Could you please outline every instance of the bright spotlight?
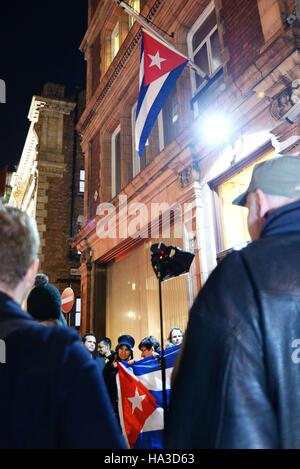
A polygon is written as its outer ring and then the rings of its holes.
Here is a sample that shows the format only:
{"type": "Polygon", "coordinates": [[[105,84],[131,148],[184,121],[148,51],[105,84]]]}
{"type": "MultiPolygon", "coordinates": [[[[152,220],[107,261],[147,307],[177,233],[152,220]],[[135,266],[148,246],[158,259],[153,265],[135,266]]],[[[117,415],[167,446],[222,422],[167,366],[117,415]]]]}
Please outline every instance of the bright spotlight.
{"type": "Polygon", "coordinates": [[[229,141],[229,139],[232,129],[230,118],[228,116],[220,114],[214,114],[216,115],[204,116],[201,122],[201,131],[202,135],[208,143],[213,143],[211,144],[225,142],[229,141]]]}

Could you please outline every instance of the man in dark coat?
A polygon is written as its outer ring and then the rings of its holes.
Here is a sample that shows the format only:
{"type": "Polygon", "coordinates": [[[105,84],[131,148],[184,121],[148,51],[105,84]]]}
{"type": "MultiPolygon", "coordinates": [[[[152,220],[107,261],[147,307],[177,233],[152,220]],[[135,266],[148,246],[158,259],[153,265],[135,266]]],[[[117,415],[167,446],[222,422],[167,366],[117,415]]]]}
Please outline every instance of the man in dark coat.
{"type": "Polygon", "coordinates": [[[170,414],[166,430],[166,444],[168,448],[300,448],[300,228],[300,156],[283,156],[256,165],[247,191],[234,202],[249,209],[248,222],[249,232],[253,242],[244,249],[229,254],[213,272],[193,305],[179,361],[174,371],[170,414]]]}
{"type": "Polygon", "coordinates": [[[0,434],[0,448],[124,448],[124,442],[117,425],[103,380],[95,365],[82,345],[76,332],[68,328],[51,326],[45,327],[39,324],[28,314],[21,309],[20,305],[33,284],[37,272],[39,243],[36,222],[18,209],[0,207],[0,384],[0,413],[1,417],[0,434]]]}
{"type": "Polygon", "coordinates": [[[82,342],[84,346],[87,350],[89,354],[91,359],[94,360],[99,372],[102,374],[103,373],[104,365],[102,358],[95,354],[96,344],[97,343],[96,336],[92,333],[88,333],[82,338],[82,342]]]}

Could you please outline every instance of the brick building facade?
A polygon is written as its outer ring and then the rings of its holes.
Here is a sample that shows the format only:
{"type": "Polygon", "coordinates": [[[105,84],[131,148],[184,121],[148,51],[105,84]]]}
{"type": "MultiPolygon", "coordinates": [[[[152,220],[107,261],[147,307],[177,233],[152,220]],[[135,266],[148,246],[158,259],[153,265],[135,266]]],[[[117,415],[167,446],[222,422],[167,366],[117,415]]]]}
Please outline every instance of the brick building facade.
{"type": "MultiPolygon", "coordinates": [[[[67,98],[65,94],[65,86],[48,82],[44,87],[42,95],[33,97],[29,113],[30,126],[23,152],[18,168],[11,181],[12,189],[9,201],[10,205],[16,206],[24,210],[36,219],[41,240],[40,259],[40,271],[47,274],[50,282],[56,286],[61,292],[67,287],[71,285],[74,291],[76,298],[80,298],[80,286],[79,257],[76,252],[70,248],[70,241],[77,233],[83,218],[83,198],[84,186],[80,187],[80,179],[84,179],[83,157],[78,136],[75,125],[85,107],[85,94],[80,90],[75,97],[67,98]]],[[[75,314],[71,314],[71,324],[75,324],[75,314]]]]}
{"type": "MultiPolygon", "coordinates": [[[[189,275],[166,283],[164,289],[165,331],[174,325],[186,326],[189,306],[219,259],[229,250],[249,240],[243,209],[231,206],[231,201],[246,187],[253,166],[258,160],[270,158],[275,152],[297,152],[299,143],[298,90],[300,85],[299,24],[295,14],[296,2],[287,0],[146,0],[128,2],[163,31],[174,34],[173,38],[164,35],[181,52],[187,55],[211,77],[210,83],[206,83],[187,67],[182,74],[162,111],[152,132],[144,155],[139,159],[134,148],[133,135],[135,109],[138,96],[141,28],[139,24],[130,20],[126,12],[110,0],[90,0],[89,5],[89,25],[81,46],[87,61],[87,105],[78,125],[82,140],[87,180],[84,205],[86,224],[76,239],[77,246],[82,252],[82,332],[92,328],[99,334],[109,334],[115,343],[118,334],[130,333],[138,339],[149,334],[159,335],[157,285],[150,263],[150,245],[159,238],[195,252],[195,260],[189,275]],[[115,237],[99,237],[99,223],[103,214],[98,205],[111,202],[118,213],[122,212],[122,199],[131,204],[143,203],[150,213],[154,203],[173,205],[194,204],[187,218],[181,239],[175,239],[172,232],[166,237],[162,231],[163,207],[155,222],[160,234],[152,236],[147,218],[140,217],[136,237],[123,232],[122,216],[118,217],[115,237]],[[222,128],[217,123],[209,140],[207,132],[201,130],[206,120],[217,113],[222,113],[232,124],[229,140],[218,141],[222,128]],[[290,108],[294,110],[293,119],[287,119],[290,108]]],[[[128,212],[124,216],[128,223],[132,218],[128,212]]]]}

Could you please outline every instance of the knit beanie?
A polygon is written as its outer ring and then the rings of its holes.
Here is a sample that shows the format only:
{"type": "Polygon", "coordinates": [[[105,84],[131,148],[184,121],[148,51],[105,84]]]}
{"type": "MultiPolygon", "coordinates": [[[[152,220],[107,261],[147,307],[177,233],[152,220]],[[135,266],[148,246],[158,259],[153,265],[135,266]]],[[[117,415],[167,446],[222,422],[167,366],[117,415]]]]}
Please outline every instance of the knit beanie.
{"type": "Polygon", "coordinates": [[[28,297],[27,302],[27,310],[30,315],[35,319],[39,321],[56,320],[60,318],[61,314],[61,296],[57,288],[52,285],[48,283],[49,280],[47,276],[43,274],[38,274],[35,280],[35,284],[28,297]]]}
{"type": "Polygon", "coordinates": [[[123,345],[124,345],[129,349],[132,351],[135,344],[135,341],[133,337],[129,335],[120,335],[118,339],[118,343],[116,347],[116,351],[117,350],[123,345]]]}

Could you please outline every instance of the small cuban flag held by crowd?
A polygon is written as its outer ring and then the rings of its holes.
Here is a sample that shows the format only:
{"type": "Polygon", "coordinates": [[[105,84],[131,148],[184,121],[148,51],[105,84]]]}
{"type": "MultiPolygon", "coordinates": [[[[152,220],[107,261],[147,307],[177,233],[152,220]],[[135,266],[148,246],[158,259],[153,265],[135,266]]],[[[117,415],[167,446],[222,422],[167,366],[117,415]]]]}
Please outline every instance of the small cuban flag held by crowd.
{"type": "Polygon", "coordinates": [[[188,58],[178,52],[176,52],[165,43],[150,33],[143,30],[142,35],[142,40],[140,66],[140,89],[136,115],[136,129],[135,133],[136,147],[140,157],[141,157],[148,138],[155,122],[171,90],[188,62],[188,58]]]}
{"type": "MultiPolygon", "coordinates": [[[[119,413],[122,430],[130,448],[141,449],[146,449],[163,448],[163,440],[164,418],[162,388],[162,378],[160,362],[159,358],[148,357],[135,362],[133,366],[129,366],[125,361],[118,362],[118,367],[117,382],[119,398],[119,413]]],[[[175,362],[180,346],[173,346],[164,351],[166,367],[166,382],[167,398],[168,404],[170,398],[171,376],[175,362]]]]}

